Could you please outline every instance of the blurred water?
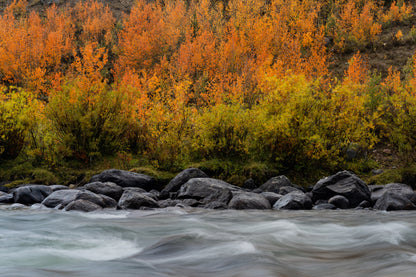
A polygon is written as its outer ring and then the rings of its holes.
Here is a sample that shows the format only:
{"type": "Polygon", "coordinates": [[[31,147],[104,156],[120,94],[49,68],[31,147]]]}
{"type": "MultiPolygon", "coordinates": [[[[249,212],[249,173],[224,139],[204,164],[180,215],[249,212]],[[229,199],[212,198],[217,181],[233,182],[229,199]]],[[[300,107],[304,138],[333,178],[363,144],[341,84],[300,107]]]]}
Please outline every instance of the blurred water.
{"type": "Polygon", "coordinates": [[[392,276],[397,277],[416,276],[416,212],[336,211],[211,211],[197,209],[188,210],[176,208],[148,211],[109,211],[93,213],[64,212],[50,209],[33,209],[2,205],[0,209],[0,276],[14,277],[21,276],[95,276],[99,277],[114,276],[182,276],[197,277],[201,276],[230,277],[276,276],[289,277],[351,277],[392,276]]]}

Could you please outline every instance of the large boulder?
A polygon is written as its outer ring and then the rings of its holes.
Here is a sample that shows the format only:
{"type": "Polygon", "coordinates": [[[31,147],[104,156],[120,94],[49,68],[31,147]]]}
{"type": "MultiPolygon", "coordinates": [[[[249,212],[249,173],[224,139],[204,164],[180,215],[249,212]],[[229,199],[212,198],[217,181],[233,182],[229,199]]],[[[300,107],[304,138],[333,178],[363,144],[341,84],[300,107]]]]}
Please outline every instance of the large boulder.
{"type": "Polygon", "coordinates": [[[43,200],[42,204],[47,207],[52,208],[63,208],[71,202],[74,201],[81,192],[80,190],[68,189],[70,190],[59,190],[52,193],[47,197],[43,200]]]}
{"type": "Polygon", "coordinates": [[[199,200],[204,203],[207,203],[215,201],[222,202],[226,204],[230,201],[233,195],[233,192],[241,192],[240,188],[227,183],[221,180],[210,178],[192,178],[182,186],[178,194],[177,198],[182,199],[190,198],[194,199],[199,200]]]}
{"type": "Polygon", "coordinates": [[[125,190],[118,203],[118,206],[123,209],[139,209],[143,207],[154,208],[158,208],[159,206],[157,202],[153,199],[147,196],[142,193],[131,190],[125,190]]]}
{"type": "Polygon", "coordinates": [[[118,201],[123,193],[123,188],[114,183],[110,182],[92,182],[94,183],[89,183],[83,186],[83,188],[94,193],[98,194],[102,194],[110,197],[117,201],[118,201]]]}
{"type": "Polygon", "coordinates": [[[249,192],[245,192],[247,193],[239,193],[233,196],[228,205],[228,208],[232,209],[236,209],[240,210],[245,209],[271,209],[271,206],[269,201],[263,195],[249,192]]]}
{"type": "Polygon", "coordinates": [[[97,182],[111,182],[116,184],[122,187],[137,187],[142,188],[148,191],[154,188],[157,188],[157,182],[153,177],[143,174],[121,170],[115,169],[110,169],[102,172],[96,175],[91,178],[90,183],[97,182]]]}
{"type": "Polygon", "coordinates": [[[59,190],[66,190],[71,189],[67,186],[61,185],[51,185],[50,188],[51,188],[53,192],[59,190]]]}
{"type": "Polygon", "coordinates": [[[117,202],[113,199],[105,195],[100,194],[96,194],[90,191],[86,190],[76,190],[70,189],[68,190],[59,190],[52,193],[42,202],[43,205],[50,208],[57,208],[61,209],[65,208],[72,202],[79,200],[84,200],[93,203],[101,208],[116,208],[117,202]]]}
{"type": "Polygon", "coordinates": [[[183,184],[184,184],[188,181],[193,178],[208,178],[208,175],[207,175],[201,170],[197,168],[187,168],[178,174],[167,184],[165,188],[161,191],[160,196],[161,199],[166,199],[170,197],[170,193],[177,192],[183,184]]]}
{"type": "Polygon", "coordinates": [[[65,208],[64,210],[67,211],[78,211],[89,212],[99,210],[103,209],[102,208],[102,207],[94,203],[87,200],[79,199],[69,203],[65,208]]]}
{"type": "Polygon", "coordinates": [[[312,207],[312,202],[310,198],[304,193],[299,191],[293,191],[283,196],[274,204],[273,209],[282,210],[300,210],[311,209],[312,207]]]}
{"type": "Polygon", "coordinates": [[[329,177],[324,178],[318,181],[313,188],[312,192],[313,202],[315,202],[318,200],[327,200],[336,195],[341,195],[348,199],[351,207],[355,207],[359,205],[363,200],[370,201],[371,199],[371,194],[369,189],[367,185],[358,177],[354,174],[350,172],[346,171],[341,171],[329,177]]]}
{"type": "Polygon", "coordinates": [[[379,210],[387,211],[398,210],[412,210],[416,209],[416,207],[414,203],[404,195],[389,191],[387,191],[378,199],[373,208],[379,210]]]}
{"type": "Polygon", "coordinates": [[[371,186],[371,199],[373,203],[376,203],[377,201],[384,193],[389,192],[405,196],[406,198],[410,199],[414,196],[414,192],[412,188],[409,186],[405,184],[397,183],[390,183],[385,185],[371,186]]]}
{"type": "Polygon", "coordinates": [[[256,191],[263,192],[269,192],[280,193],[280,188],[285,187],[294,187],[294,186],[290,180],[285,176],[284,175],[280,175],[280,176],[273,177],[271,178],[265,183],[259,187],[256,191]]]}
{"type": "Polygon", "coordinates": [[[18,203],[26,205],[31,205],[36,203],[40,203],[48,196],[53,192],[52,190],[49,186],[41,185],[28,185],[17,188],[13,192],[13,199],[15,203],[18,203]]]}

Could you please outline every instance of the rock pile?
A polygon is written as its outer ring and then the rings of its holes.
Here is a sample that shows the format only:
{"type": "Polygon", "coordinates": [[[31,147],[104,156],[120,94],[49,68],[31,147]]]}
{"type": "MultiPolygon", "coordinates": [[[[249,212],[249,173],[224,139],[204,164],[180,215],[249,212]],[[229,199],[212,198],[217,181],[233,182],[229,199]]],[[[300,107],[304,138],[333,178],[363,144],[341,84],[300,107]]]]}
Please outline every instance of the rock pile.
{"type": "Polygon", "coordinates": [[[159,193],[155,179],[143,174],[113,169],[107,170],[92,177],[89,183],[76,189],[70,189],[65,186],[58,185],[50,186],[29,184],[7,191],[0,191],[0,203],[17,203],[28,205],[41,203],[44,207],[60,209],[68,211],[75,210],[87,212],[104,209],[143,209],[164,208],[173,206],[184,207],[197,207],[209,209],[255,209],[296,210],[313,209],[317,210],[328,209],[356,209],[371,208],[388,211],[395,210],[409,210],[416,209],[416,195],[412,188],[405,184],[392,183],[382,186],[368,186],[358,177],[349,171],[342,171],[320,180],[307,192],[301,187],[294,184],[285,176],[277,176],[272,178],[258,188],[253,189],[238,187],[217,179],[210,178],[201,170],[194,168],[188,168],[180,173],[164,188],[159,193]]]}

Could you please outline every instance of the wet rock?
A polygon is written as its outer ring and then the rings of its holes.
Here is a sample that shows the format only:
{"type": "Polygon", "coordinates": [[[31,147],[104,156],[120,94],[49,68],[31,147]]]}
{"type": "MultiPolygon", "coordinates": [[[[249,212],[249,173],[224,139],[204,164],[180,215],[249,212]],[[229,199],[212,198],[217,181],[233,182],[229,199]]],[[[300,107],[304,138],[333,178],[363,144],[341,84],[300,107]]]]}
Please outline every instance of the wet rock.
{"type": "Polygon", "coordinates": [[[98,194],[102,194],[112,198],[117,201],[118,201],[123,193],[123,188],[114,183],[110,182],[92,182],[94,183],[89,183],[83,186],[83,188],[94,193],[98,194]]]}
{"type": "Polygon", "coordinates": [[[366,201],[362,201],[357,207],[359,208],[363,208],[363,209],[367,208],[371,208],[372,206],[372,204],[368,201],[364,200],[366,201]]]}
{"type": "Polygon", "coordinates": [[[262,192],[261,195],[266,198],[269,202],[271,206],[273,206],[275,202],[279,200],[282,196],[283,195],[272,192],[262,192]]]}
{"type": "Polygon", "coordinates": [[[230,209],[236,209],[240,210],[245,209],[271,209],[271,207],[270,203],[263,195],[254,193],[246,192],[244,193],[240,193],[236,195],[233,196],[228,205],[229,210],[230,209]]]}
{"type": "Polygon", "coordinates": [[[144,189],[148,191],[155,188],[157,189],[157,184],[156,180],[152,177],[144,174],[115,169],[110,169],[102,172],[96,175],[91,178],[90,183],[97,182],[111,182],[116,184],[122,187],[138,187],[144,189]]]}
{"type": "Polygon", "coordinates": [[[5,194],[0,195],[0,203],[5,204],[9,204],[14,202],[14,199],[13,194],[3,193],[5,194]]]}
{"type": "Polygon", "coordinates": [[[311,199],[302,192],[295,191],[287,194],[283,196],[274,204],[273,209],[284,210],[296,210],[311,209],[312,207],[312,203],[311,199]]]}
{"type": "Polygon", "coordinates": [[[51,185],[50,187],[54,193],[54,191],[63,190],[68,190],[69,188],[68,186],[60,185],[51,185]]]}
{"type": "Polygon", "coordinates": [[[103,200],[103,204],[102,208],[111,209],[116,209],[118,204],[116,200],[111,197],[107,196],[108,195],[99,194],[99,195],[102,199],[103,200]]]}
{"type": "Polygon", "coordinates": [[[154,208],[155,208],[159,207],[158,203],[153,199],[147,196],[142,193],[131,190],[125,190],[118,203],[118,206],[123,209],[139,209],[143,207],[154,208]]]}
{"type": "Polygon", "coordinates": [[[218,210],[227,209],[228,207],[225,203],[217,201],[214,201],[209,203],[204,206],[205,209],[216,209],[218,210]]]}
{"type": "Polygon", "coordinates": [[[204,172],[197,168],[187,168],[175,176],[161,192],[160,194],[160,198],[163,199],[169,198],[171,192],[177,192],[181,187],[184,184],[188,181],[193,178],[208,178],[208,177],[204,172]]]}
{"type": "Polygon", "coordinates": [[[312,191],[313,199],[314,202],[321,199],[326,200],[336,195],[341,195],[347,198],[350,203],[350,207],[355,207],[364,200],[371,201],[371,194],[369,189],[365,183],[353,173],[346,171],[341,171],[329,177],[324,178],[318,181],[315,185],[312,191]]]}
{"type": "Polygon", "coordinates": [[[174,207],[178,204],[182,203],[181,200],[173,199],[175,200],[169,199],[164,199],[166,200],[162,200],[158,201],[158,204],[160,208],[174,207]]]}
{"type": "Polygon", "coordinates": [[[43,200],[42,204],[50,208],[55,208],[59,206],[62,208],[69,204],[70,202],[74,201],[81,192],[80,190],[76,190],[71,189],[67,190],[60,190],[53,192],[47,197],[43,200]]]}
{"type": "Polygon", "coordinates": [[[29,185],[21,187],[20,187],[14,190],[13,192],[14,202],[26,205],[31,205],[35,203],[40,203],[48,196],[52,193],[52,189],[48,186],[42,185],[29,185]]]}
{"type": "Polygon", "coordinates": [[[377,201],[374,206],[374,209],[386,211],[401,210],[412,210],[416,209],[416,207],[414,203],[405,195],[396,193],[397,192],[391,191],[386,191],[377,201]]]}
{"type": "Polygon", "coordinates": [[[123,189],[123,193],[125,191],[133,191],[141,193],[147,193],[147,191],[141,188],[135,187],[124,187],[123,189]]]}
{"type": "Polygon", "coordinates": [[[341,195],[337,195],[332,197],[328,200],[328,204],[331,204],[340,209],[348,209],[350,206],[349,200],[345,197],[341,195]]]}
{"type": "Polygon", "coordinates": [[[99,210],[103,209],[102,208],[102,207],[94,203],[87,200],[82,199],[78,199],[69,203],[65,208],[64,210],[67,211],[78,211],[89,212],[99,210]]]}
{"type": "Polygon", "coordinates": [[[204,204],[199,201],[194,199],[182,199],[181,202],[184,205],[190,207],[197,207],[204,204]]]}
{"type": "Polygon", "coordinates": [[[377,201],[384,193],[389,192],[404,196],[409,199],[410,199],[414,196],[414,192],[412,188],[409,186],[405,184],[397,183],[388,183],[390,184],[375,186],[371,186],[371,201],[373,201],[373,203],[377,202],[377,201]]]}
{"type": "Polygon", "coordinates": [[[213,201],[217,201],[222,202],[226,204],[230,201],[233,195],[232,191],[241,191],[240,188],[229,184],[223,181],[217,179],[207,178],[192,178],[182,186],[178,194],[178,199],[183,199],[190,198],[194,199],[199,200],[204,203],[208,203],[213,201]]]}
{"type": "Polygon", "coordinates": [[[337,208],[337,207],[332,204],[326,203],[322,203],[324,204],[320,204],[313,206],[313,208],[311,209],[316,210],[333,210],[337,208]]]}
{"type": "Polygon", "coordinates": [[[291,182],[286,176],[282,175],[274,177],[273,177],[270,179],[265,183],[258,188],[259,191],[262,192],[271,192],[280,193],[280,189],[281,187],[285,187],[287,186],[292,187],[294,186],[291,182]]]}

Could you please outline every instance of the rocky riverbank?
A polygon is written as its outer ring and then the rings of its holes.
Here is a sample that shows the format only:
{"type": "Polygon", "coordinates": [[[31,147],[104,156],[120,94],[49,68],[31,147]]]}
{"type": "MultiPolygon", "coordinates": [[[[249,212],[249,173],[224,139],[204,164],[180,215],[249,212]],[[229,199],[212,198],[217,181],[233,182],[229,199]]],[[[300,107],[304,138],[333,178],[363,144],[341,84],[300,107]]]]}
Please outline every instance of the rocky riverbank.
{"type": "Polygon", "coordinates": [[[10,190],[1,186],[0,203],[4,204],[17,203],[25,205],[42,205],[49,208],[62,209],[68,211],[74,210],[87,212],[103,209],[143,209],[164,208],[173,206],[186,207],[197,207],[209,209],[273,209],[277,210],[328,209],[361,209],[370,208],[387,211],[396,210],[411,210],[416,209],[416,194],[411,187],[405,184],[395,183],[373,186],[367,186],[364,181],[349,171],[341,171],[336,174],[322,179],[308,189],[295,185],[285,176],[275,176],[256,189],[234,186],[221,180],[210,178],[201,170],[194,168],[188,168],[177,175],[163,188],[159,187],[155,179],[147,175],[115,169],[106,170],[92,177],[89,183],[81,187],[71,189],[67,186],[57,185],[52,186],[28,184],[10,190]]]}

